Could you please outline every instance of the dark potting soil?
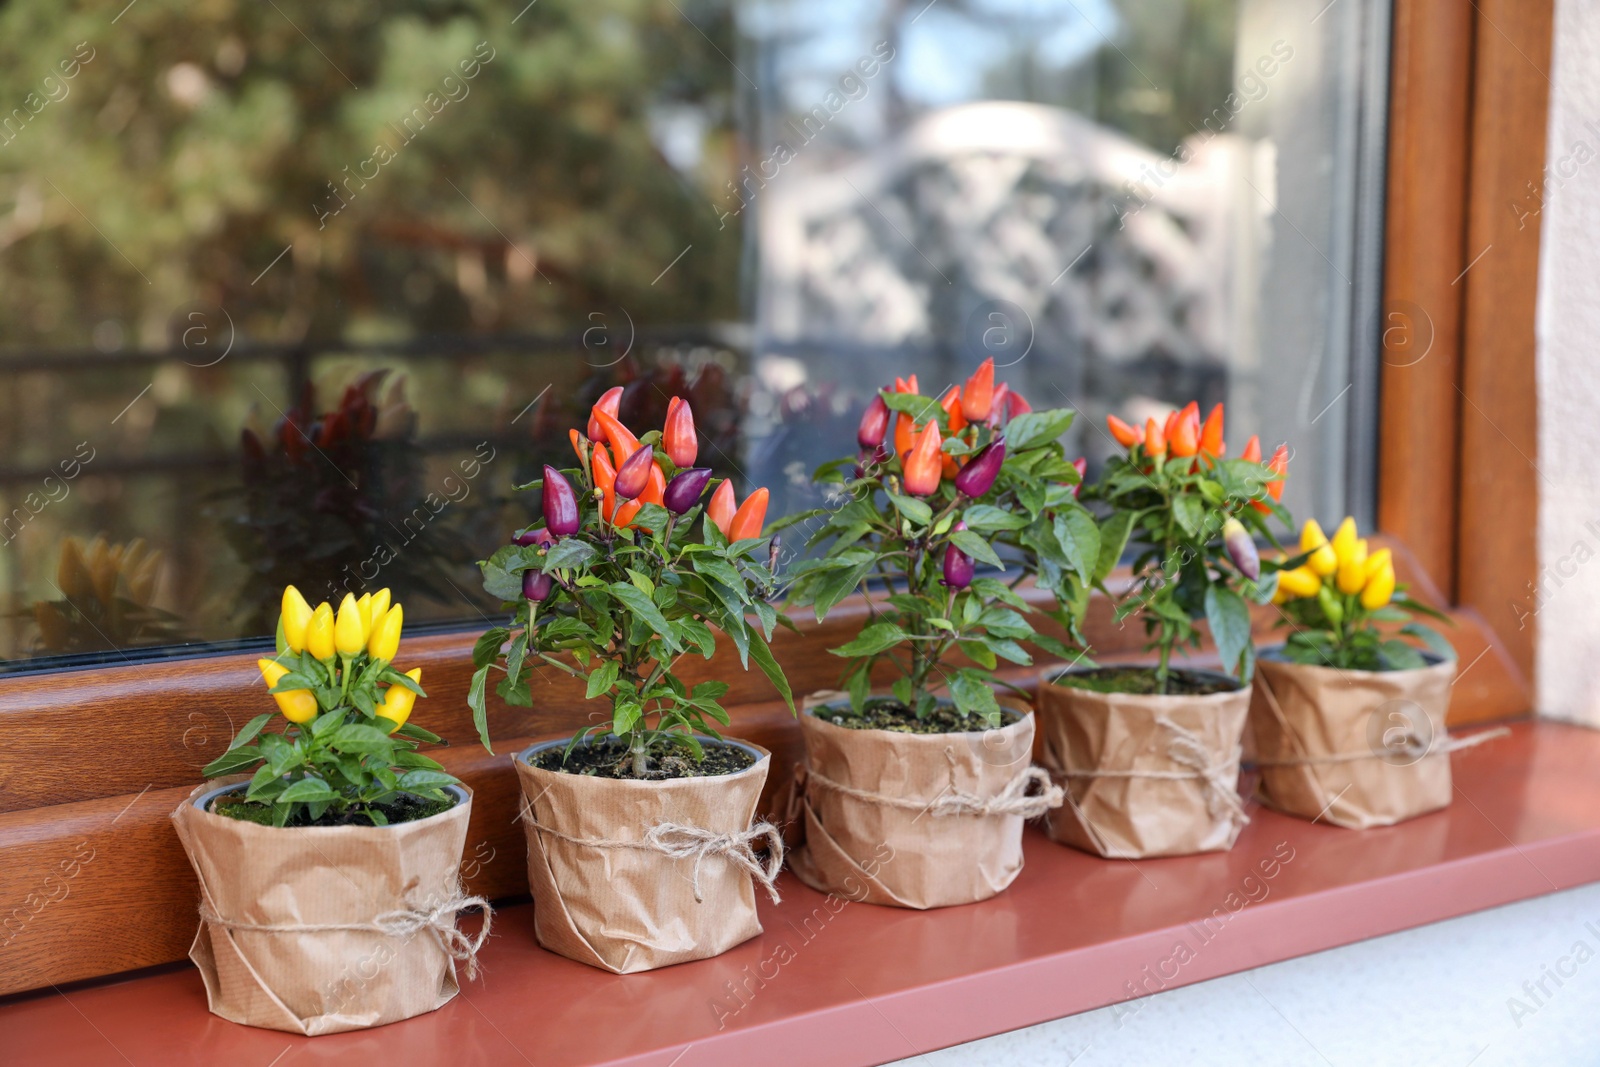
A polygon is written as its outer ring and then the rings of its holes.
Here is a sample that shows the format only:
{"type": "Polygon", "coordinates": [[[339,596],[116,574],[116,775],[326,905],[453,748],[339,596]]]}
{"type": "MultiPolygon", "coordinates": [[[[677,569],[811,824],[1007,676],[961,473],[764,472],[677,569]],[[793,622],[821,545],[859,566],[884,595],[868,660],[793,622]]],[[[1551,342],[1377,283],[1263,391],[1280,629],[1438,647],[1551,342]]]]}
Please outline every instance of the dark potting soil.
{"type": "MultiPolygon", "coordinates": [[[[373,805],[387,818],[389,825],[423,819],[450,809],[457,801],[453,795],[439,801],[408,794],[401,794],[389,803],[373,805]]],[[[259,801],[250,801],[237,794],[225,794],[212,801],[210,809],[215,814],[269,826],[273,825],[273,806],[259,801]]],[[[362,826],[375,825],[362,809],[352,809],[339,813],[329,810],[316,820],[307,819],[302,808],[300,814],[286,823],[286,827],[327,827],[353,825],[362,826]]]]}
{"type": "MultiPolygon", "coordinates": [[[[1152,667],[1107,667],[1061,674],[1052,680],[1057,684],[1103,693],[1122,693],[1140,695],[1160,695],[1156,669],[1152,667]]],[[[1185,696],[1198,696],[1237,691],[1241,686],[1232,680],[1179,669],[1173,669],[1168,672],[1166,695],[1185,696]]]]}
{"type": "MultiPolygon", "coordinates": [[[[914,734],[933,734],[982,732],[988,728],[986,723],[974,716],[963,716],[953,705],[942,704],[935,707],[926,718],[918,719],[910,708],[894,700],[869,700],[861,712],[857,713],[849,706],[817,708],[814,713],[825,721],[850,729],[875,729],[914,734]]],[[[1002,725],[1017,722],[1021,715],[1010,709],[1002,708],[1002,725]]]]}
{"type": "Polygon", "coordinates": [[[602,778],[628,780],[663,780],[735,774],[754,765],[757,758],[744,749],[715,742],[702,742],[704,758],[696,762],[693,752],[685,745],[676,745],[670,748],[658,747],[651,751],[649,770],[642,776],[633,773],[632,755],[627,745],[616,739],[605,739],[580,745],[567,756],[563,747],[552,747],[535,756],[531,764],[541,769],[602,778]]]}

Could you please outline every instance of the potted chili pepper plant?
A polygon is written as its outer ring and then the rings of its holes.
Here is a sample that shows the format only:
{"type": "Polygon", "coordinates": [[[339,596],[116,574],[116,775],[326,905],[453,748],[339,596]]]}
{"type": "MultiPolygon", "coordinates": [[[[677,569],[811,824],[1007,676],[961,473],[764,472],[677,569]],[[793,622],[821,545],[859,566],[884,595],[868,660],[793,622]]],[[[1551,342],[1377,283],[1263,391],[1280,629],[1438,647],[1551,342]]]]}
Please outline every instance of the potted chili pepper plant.
{"type": "Polygon", "coordinates": [[[1284,645],[1262,652],[1253,688],[1250,716],[1261,768],[1263,801],[1288,813],[1356,829],[1387,825],[1448,806],[1453,792],[1448,751],[1500,734],[1492,731],[1453,741],[1446,732],[1446,716],[1457,662],[1452,647],[1436,630],[1413,619],[1414,613],[1444,620],[1440,612],[1410,596],[1406,586],[1397,583],[1390,549],[1370,551],[1348,516],[1329,539],[1314,519],[1303,524],[1297,566],[1280,571],[1275,599],[1290,630],[1284,645]]]}
{"type": "Polygon", "coordinates": [[[208,778],[234,775],[197,788],[172,816],[200,883],[202,924],[189,954],[202,972],[212,1012],[234,1022],[313,1035],[380,1025],[435,1010],[457,994],[456,961],[475,976],[477,951],[490,931],[488,904],[464,895],[457,880],[471,807],[471,792],[417,747],[440,738],[408,721],[420,688],[420,668],[402,672],[395,664],[405,614],[386,589],[358,600],[347,594],[336,613],[327,602],[313,609],[292,585],[283,594],[275,655],[258,664],[286,726],[272,730],[273,712],[254,716],[204,772],[208,778]],[[470,906],[484,909],[484,925],[475,940],[456,930],[456,913],[470,906]]]}
{"type": "Polygon", "coordinates": [[[1107,857],[1134,858],[1228,849],[1247,820],[1236,789],[1254,658],[1249,604],[1271,599],[1277,562],[1267,562],[1265,578],[1252,534],[1271,538],[1267,518],[1288,519],[1279,499],[1287,469],[1286,446],[1262,464],[1259,440],[1252,436],[1238,459],[1226,458],[1221,403],[1202,422],[1195,402],[1161,420],[1152,419],[1139,429],[1110,416],[1109,430],[1127,452],[1112,458],[1085,496],[1107,510],[1107,549],[1134,546],[1132,586],[1116,608],[1117,620],[1139,616],[1157,663],[1068,670],[1047,675],[1040,686],[1041,762],[1068,793],[1068,800],[1048,829],[1054,839],[1107,857]],[[1202,619],[1207,621],[1224,673],[1183,668],[1172,663],[1176,651],[1200,644],[1202,619]]]}
{"type": "Polygon", "coordinates": [[[513,760],[526,798],[523,812],[537,937],[546,948],[593,966],[624,974],[715,955],[760,933],[753,883],[759,880],[773,898],[783,847],[775,827],[752,821],[771,760],[764,748],[720,736],[729,719],[719,700],[730,687],[719,680],[686,685],[675,667],[687,653],[712,658],[718,630],[733,643],[745,668],[753,661],[793,707],[789,687],[767,644],[779,617],[768,601],[774,556],[762,534],[768,491],[759,488],[737,507],[732,483],[723,481],[703,504],[712,471],[694,465],[698,444],[688,403],[674,398],[662,430],[636,437],[602,405],[594,407],[587,436],[571,431],[579,466],[564,472],[547,466],[535,487],[542,488],[544,526],[522,532],[483,564],[485,589],[510,603],[512,623],[489,630],[478,643],[470,703],[487,744],[485,692],[492,670],[504,674],[496,689],[510,704],[530,704],[528,678],[536,665],[552,666],[583,681],[588,699],[604,702],[601,723],[565,739],[532,745],[513,760]],[[765,863],[754,851],[766,843],[765,863]]]}
{"type": "Polygon", "coordinates": [[[800,717],[808,757],[794,792],[793,815],[806,840],[790,859],[797,876],[814,887],[881,904],[927,909],[985,899],[1005,889],[1020,872],[1022,823],[1061,802],[1061,793],[1031,766],[1034,718],[1025,705],[997,700],[992,671],[1001,663],[1031,665],[1029,645],[1055,657],[1080,657],[1080,651],[1032,625],[1038,611],[1015,590],[1026,577],[1056,597],[1048,612],[1069,640],[1076,639],[1089,588],[1114,564],[1095,519],[1076,500],[1083,465],[1067,460],[1059,440],[1074,419],[1071,410],[1031,411],[1021,396],[994,382],[992,360],[938,399],[921,395],[914,377],[880,393],[867,408],[858,431],[859,455],[825,464],[814,475],[842,500],[838,508],[784,520],[821,523],[810,540],[828,553],[794,566],[789,603],[812,607],[820,621],[845,595],[860,590],[872,615],[854,639],[831,651],[848,660],[843,682],[849,698],[823,699],[800,717]],[[887,693],[874,693],[875,676],[894,676],[887,693]],[[977,574],[977,563],[1014,572],[977,574]]]}

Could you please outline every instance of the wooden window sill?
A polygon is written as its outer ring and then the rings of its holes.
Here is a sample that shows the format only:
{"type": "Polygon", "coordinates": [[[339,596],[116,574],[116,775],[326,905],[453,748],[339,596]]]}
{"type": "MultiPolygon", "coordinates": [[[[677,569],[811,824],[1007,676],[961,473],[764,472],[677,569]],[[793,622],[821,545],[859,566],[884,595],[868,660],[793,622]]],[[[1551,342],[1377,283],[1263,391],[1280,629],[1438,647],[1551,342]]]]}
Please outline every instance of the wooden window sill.
{"type": "MultiPolygon", "coordinates": [[[[535,1062],[544,1065],[852,1065],[880,1063],[1115,1003],[1136,1014],[1140,996],[1600,879],[1600,733],[1555,722],[1514,723],[1511,736],[1453,755],[1457,797],[1449,809],[1390,828],[1358,832],[1305,822],[1250,805],[1251,821],[1232,852],[1133,863],[1096,859],[1027,832],[1027,866],[1011,889],[986,903],[919,913],[827,899],[784,876],[782,905],[761,904],[765,934],[717,958],[635,976],[613,976],[547,953],[534,944],[531,904],[512,905],[499,912],[483,976],[439,1012],[380,1029],[315,1039],[314,1056],[356,1054],[394,1064],[535,1062]]],[[[0,999],[0,1029],[17,1064],[141,1063],[292,1062],[310,1039],[233,1025],[208,1015],[198,972],[181,964],[149,975],[0,999]]]]}

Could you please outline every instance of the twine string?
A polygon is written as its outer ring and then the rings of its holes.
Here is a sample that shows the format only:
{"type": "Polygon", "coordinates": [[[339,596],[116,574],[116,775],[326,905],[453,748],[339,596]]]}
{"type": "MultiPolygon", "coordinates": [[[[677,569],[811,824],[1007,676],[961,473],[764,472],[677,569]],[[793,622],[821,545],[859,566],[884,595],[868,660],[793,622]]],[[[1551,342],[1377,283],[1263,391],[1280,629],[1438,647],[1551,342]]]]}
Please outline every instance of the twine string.
{"type": "Polygon", "coordinates": [[[692,880],[696,903],[703,902],[701,870],[706,858],[721,857],[746,872],[764,888],[774,903],[781,902],[775,883],[783,864],[784,848],[780,830],[769,822],[759,821],[743,832],[721,833],[693,826],[664,822],[652,826],[641,841],[573,837],[539,822],[524,799],[520,818],[539,832],[570,844],[603,850],[626,849],[655,852],[672,859],[694,861],[692,880]],[[756,856],[753,845],[763,840],[766,845],[764,862],[756,856]]]}
{"type": "Polygon", "coordinates": [[[259,923],[222,918],[203,900],[200,906],[200,917],[208,924],[226,929],[275,934],[315,934],[335,932],[358,932],[373,933],[401,940],[408,940],[426,930],[448,957],[464,964],[468,981],[475,979],[478,971],[478,954],[490,935],[493,911],[487,899],[475,896],[466,896],[458,890],[434,908],[397,909],[382,913],[370,922],[315,924],[293,923],[259,923]],[[476,937],[469,937],[456,926],[456,913],[474,907],[481,909],[484,918],[482,927],[476,937]]]}
{"type": "Polygon", "coordinates": [[[1029,820],[1061,805],[1065,799],[1065,791],[1053,782],[1044,770],[1031,766],[1009,780],[999,792],[990,796],[982,796],[959,789],[956,785],[957,762],[953,750],[947,747],[945,754],[949,769],[949,785],[932,801],[884,794],[855,788],[836,781],[809,767],[804,782],[818,784],[832,791],[866,803],[906,810],[925,811],[937,817],[1015,815],[1029,820]]]}
{"type": "Polygon", "coordinates": [[[1186,770],[1122,769],[1099,768],[1082,770],[1066,769],[1057,772],[1061,778],[1071,779],[1122,778],[1129,779],[1198,780],[1202,783],[1208,811],[1213,819],[1227,818],[1240,827],[1250,821],[1229,774],[1229,770],[1237,771],[1226,761],[1212,762],[1203,736],[1180,725],[1164,714],[1155,720],[1168,734],[1167,757],[1186,770]]]}

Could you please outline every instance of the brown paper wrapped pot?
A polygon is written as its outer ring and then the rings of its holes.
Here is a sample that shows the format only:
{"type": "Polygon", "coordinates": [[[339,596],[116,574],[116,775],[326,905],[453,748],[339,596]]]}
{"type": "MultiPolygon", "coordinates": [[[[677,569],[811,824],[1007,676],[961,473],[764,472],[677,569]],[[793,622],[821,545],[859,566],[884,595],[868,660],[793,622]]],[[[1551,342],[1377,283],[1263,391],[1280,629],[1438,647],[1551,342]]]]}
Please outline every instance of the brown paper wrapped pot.
{"type": "Polygon", "coordinates": [[[1452,798],[1452,784],[1446,719],[1456,661],[1430,656],[1429,667],[1385,673],[1293,664],[1271,649],[1261,655],[1253,688],[1250,716],[1262,778],[1260,793],[1264,803],[1286,813],[1354,829],[1385,826],[1446,807],[1452,798]]]}
{"type": "MultiPolygon", "coordinates": [[[[758,757],[751,767],[733,774],[646,781],[602,778],[539,768],[531,763],[543,750],[566,747],[565,739],[536,744],[518,754],[514,762],[524,797],[523,824],[528,847],[528,878],[535,905],[535,932],[540,945],[569,958],[616,973],[632,973],[714,956],[761,933],[751,869],[723,853],[676,857],[648,845],[653,827],[678,827],[720,836],[769,841],[771,871],[775,874],[782,852],[775,829],[751,823],[770,767],[770,752],[747,742],[726,741],[758,757]]],[[[671,833],[666,840],[682,840],[685,834],[671,833]]]]}
{"type": "Polygon", "coordinates": [[[1042,744],[1039,762],[1068,793],[1067,803],[1051,815],[1046,828],[1053,840],[1112,859],[1182,855],[1230,849],[1247,820],[1236,789],[1251,693],[1223,674],[1186,670],[1181,673],[1236,685],[1234,690],[1203,695],[1152,695],[1099,692],[1058,683],[1054,672],[1042,678],[1037,702],[1042,744]]]}
{"type": "Polygon", "coordinates": [[[464,786],[449,787],[460,799],[452,808],[427,818],[383,827],[359,826],[276,828],[215,814],[206,809],[216,795],[239,784],[198,786],[171,817],[200,882],[203,920],[189,954],[204,979],[210,1011],[233,1022],[312,1036],[382,1025],[434,1011],[459,992],[453,958],[427,928],[402,936],[370,928],[381,916],[446,908],[452,929],[456,902],[465,905],[457,882],[471,808],[471,792],[464,786]],[[365,927],[310,931],[305,927],[365,927]]]}
{"type": "Polygon", "coordinates": [[[807,764],[798,770],[791,806],[791,821],[799,823],[805,845],[790,853],[790,868],[810,887],[857,901],[919,909],[965,904],[992,897],[1011,885],[1023,867],[1021,836],[1025,819],[1060,801],[1060,792],[1046,787],[1047,796],[1024,796],[1031,784],[1044,777],[1030,770],[1034,722],[1032,714],[1012,706],[1011,721],[996,729],[966,733],[914,734],[877,729],[851,729],[827,720],[832,694],[809,702],[800,719],[807,764]],[[1005,810],[982,814],[951,799],[977,799],[1005,810]]]}

